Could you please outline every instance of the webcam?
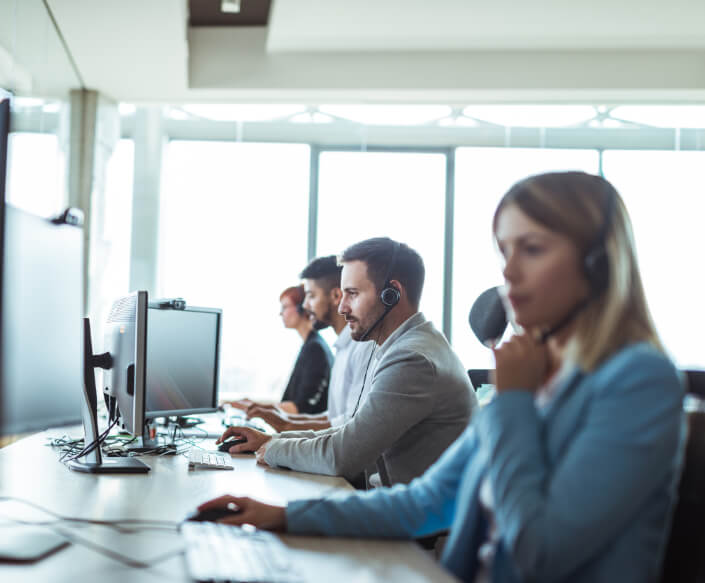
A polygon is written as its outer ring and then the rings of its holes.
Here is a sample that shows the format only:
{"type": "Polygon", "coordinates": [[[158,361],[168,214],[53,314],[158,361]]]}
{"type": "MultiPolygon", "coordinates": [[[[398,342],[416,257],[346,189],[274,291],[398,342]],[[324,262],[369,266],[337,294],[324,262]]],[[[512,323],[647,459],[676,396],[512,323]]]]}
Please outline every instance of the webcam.
{"type": "Polygon", "coordinates": [[[156,300],[152,303],[157,307],[161,309],[165,309],[184,310],[186,307],[186,301],[182,298],[173,298],[171,299],[164,299],[156,300]]]}

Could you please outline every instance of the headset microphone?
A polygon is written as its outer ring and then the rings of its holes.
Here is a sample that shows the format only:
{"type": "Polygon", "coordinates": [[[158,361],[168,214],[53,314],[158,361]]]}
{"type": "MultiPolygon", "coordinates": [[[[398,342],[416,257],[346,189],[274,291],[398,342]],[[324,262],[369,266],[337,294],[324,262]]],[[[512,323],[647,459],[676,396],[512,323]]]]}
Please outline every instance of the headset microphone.
{"type": "Polygon", "coordinates": [[[360,338],[361,343],[362,342],[366,341],[369,335],[382,321],[390,311],[393,306],[386,306],[382,314],[364,333],[360,338]]]}
{"type": "Polygon", "coordinates": [[[552,336],[569,324],[579,313],[584,308],[585,308],[592,298],[593,297],[589,296],[581,301],[553,326],[547,330],[540,333],[538,337],[539,342],[544,343],[552,336]]]}

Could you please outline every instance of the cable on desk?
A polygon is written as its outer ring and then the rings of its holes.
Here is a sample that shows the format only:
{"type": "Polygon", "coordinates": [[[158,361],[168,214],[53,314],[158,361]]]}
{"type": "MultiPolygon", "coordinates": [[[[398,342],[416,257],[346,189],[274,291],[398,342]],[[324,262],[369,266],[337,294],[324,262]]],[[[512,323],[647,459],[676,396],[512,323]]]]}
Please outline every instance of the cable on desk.
{"type": "Polygon", "coordinates": [[[184,554],[185,550],[184,548],[166,553],[148,561],[142,561],[134,559],[130,557],[101,546],[89,540],[67,532],[63,529],[59,528],[51,528],[56,532],[67,539],[71,543],[83,546],[132,568],[139,569],[145,569],[153,567],[159,563],[176,556],[184,554]]]}
{"type": "MultiPolygon", "coordinates": [[[[124,534],[128,534],[145,530],[150,530],[157,529],[177,532],[180,522],[138,519],[126,519],[108,520],[88,519],[64,516],[32,502],[21,498],[10,496],[0,496],[0,502],[5,501],[14,501],[31,507],[53,517],[60,522],[68,522],[101,526],[112,528],[124,534]],[[132,529],[126,528],[121,525],[129,525],[142,526],[143,528],[132,529]]],[[[40,526],[49,526],[51,522],[39,522],[21,521],[10,517],[10,520],[27,524],[32,524],[40,526]]]]}
{"type": "Polygon", "coordinates": [[[137,437],[126,435],[108,435],[115,425],[114,421],[106,430],[101,433],[97,441],[85,446],[82,438],[71,438],[65,435],[60,438],[49,439],[48,445],[60,448],[62,453],[59,459],[60,462],[64,463],[86,455],[100,445],[103,455],[110,457],[159,456],[170,455],[186,455],[194,446],[203,449],[200,444],[210,436],[207,431],[198,427],[192,428],[202,432],[202,436],[185,437],[182,427],[174,426],[172,436],[172,443],[167,445],[158,445],[153,448],[140,451],[130,451],[125,447],[136,441],[137,437]]]}
{"type": "Polygon", "coordinates": [[[184,553],[184,548],[168,552],[149,561],[140,561],[119,553],[76,535],[56,526],[57,522],[71,522],[105,526],[113,528],[123,533],[132,533],[150,529],[149,525],[170,525],[169,531],[178,532],[178,523],[165,521],[153,521],[134,519],[127,519],[112,521],[108,521],[67,517],[58,514],[32,502],[20,498],[9,496],[0,496],[0,501],[13,501],[22,503],[55,517],[57,521],[32,522],[8,517],[9,520],[16,524],[40,526],[47,526],[65,538],[71,543],[83,546],[132,568],[146,569],[154,566],[161,562],[184,553]],[[146,525],[141,529],[127,529],[120,526],[122,524],[137,524],[146,525]]]}
{"type": "Polygon", "coordinates": [[[116,419],[92,442],[77,453],[71,448],[63,453],[59,459],[60,462],[65,463],[77,459],[90,453],[102,444],[108,436],[109,433],[116,424],[118,419],[116,419]],[[66,457],[70,455],[72,457],[66,457]]]}

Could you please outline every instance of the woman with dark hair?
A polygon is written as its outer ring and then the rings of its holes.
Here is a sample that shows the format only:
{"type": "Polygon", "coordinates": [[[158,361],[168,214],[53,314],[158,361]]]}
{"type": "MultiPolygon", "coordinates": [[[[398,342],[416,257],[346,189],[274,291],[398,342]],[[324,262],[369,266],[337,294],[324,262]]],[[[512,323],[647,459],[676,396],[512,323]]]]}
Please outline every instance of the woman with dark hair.
{"type": "MultiPolygon", "coordinates": [[[[303,285],[286,288],[280,295],[280,315],[285,328],[297,330],[303,341],[303,345],[300,350],[288,383],[278,407],[289,413],[321,413],[327,409],[328,386],[333,359],[332,353],[325,341],[313,327],[312,322],[303,308],[304,296],[303,285]]],[[[245,410],[254,405],[268,406],[266,403],[261,403],[248,399],[230,402],[231,405],[245,410]]]]}
{"type": "Polygon", "coordinates": [[[468,429],[424,475],[407,485],[339,498],[293,502],[284,508],[259,503],[247,498],[221,497],[205,504],[205,508],[225,507],[239,511],[223,521],[303,534],[411,538],[451,530],[440,562],[457,577],[470,582],[645,582],[657,580],[683,453],[682,383],[675,367],[663,352],[647,307],[637,263],[629,218],[620,196],[604,178],[576,172],[535,175],[516,184],[505,194],[494,215],[493,234],[502,257],[507,299],[520,332],[494,349],[496,398],[477,413],[468,429]]]}

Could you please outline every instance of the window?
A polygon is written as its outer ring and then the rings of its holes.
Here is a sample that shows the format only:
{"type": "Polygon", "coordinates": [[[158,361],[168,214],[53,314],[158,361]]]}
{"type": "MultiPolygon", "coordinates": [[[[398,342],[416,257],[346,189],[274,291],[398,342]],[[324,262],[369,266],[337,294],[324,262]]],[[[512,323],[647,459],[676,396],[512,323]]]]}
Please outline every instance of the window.
{"type": "Polygon", "coordinates": [[[105,167],[104,182],[99,179],[95,180],[92,212],[93,218],[91,245],[90,287],[89,296],[93,341],[98,346],[102,345],[103,325],[106,321],[113,302],[129,292],[130,259],[133,191],[134,151],[133,140],[123,139],[118,141],[112,151],[106,153],[108,157],[105,167]]]}
{"type": "Polygon", "coordinates": [[[631,218],[643,282],[650,309],[662,341],[678,365],[683,368],[705,368],[705,356],[702,351],[701,332],[705,326],[705,320],[700,305],[705,294],[705,273],[702,268],[702,252],[705,247],[705,233],[702,227],[702,220],[705,215],[705,152],[649,151],[605,151],[603,158],[604,173],[622,195],[631,218]]]}
{"type": "Polygon", "coordinates": [[[66,207],[67,195],[65,156],[59,145],[59,140],[56,134],[42,133],[16,132],[9,135],[8,178],[6,200],[14,206],[35,214],[46,217],[58,214],[66,207]]]}
{"type": "Polygon", "coordinates": [[[183,297],[188,304],[223,309],[220,394],[232,392],[263,398],[279,398],[283,392],[301,342],[295,331],[283,329],[279,314],[279,293],[288,287],[299,283],[298,273],[306,266],[310,149],[306,145],[171,141],[166,149],[162,185],[160,220],[158,292],[161,297],[183,297]]]}
{"type": "Polygon", "coordinates": [[[426,277],[421,302],[421,309],[440,331],[442,327],[444,225],[446,159],[444,154],[383,152],[329,152],[321,152],[319,167],[318,240],[317,255],[339,254],[349,245],[371,237],[387,236],[405,243],[420,253],[425,265],[426,277]]]}
{"type": "Polygon", "coordinates": [[[532,174],[551,171],[570,170],[581,170],[597,174],[599,167],[599,153],[593,150],[567,150],[496,148],[459,148],[456,152],[456,171],[455,202],[452,341],[456,351],[467,368],[490,368],[494,366],[491,352],[478,342],[468,324],[468,313],[475,299],[486,289],[503,283],[499,256],[495,249],[492,233],[492,220],[496,206],[503,195],[515,182],[532,174]]]}

